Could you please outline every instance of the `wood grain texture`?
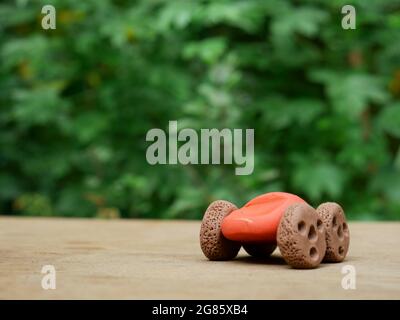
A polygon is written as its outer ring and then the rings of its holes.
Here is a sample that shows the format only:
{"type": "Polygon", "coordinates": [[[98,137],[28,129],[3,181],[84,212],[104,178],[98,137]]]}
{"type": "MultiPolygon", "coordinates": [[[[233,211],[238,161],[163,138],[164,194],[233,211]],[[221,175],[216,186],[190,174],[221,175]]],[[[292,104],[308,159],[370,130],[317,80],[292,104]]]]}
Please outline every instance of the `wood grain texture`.
{"type": "Polygon", "coordinates": [[[338,299],[400,299],[400,223],[350,223],[351,241],[348,256],[344,262],[336,264],[323,264],[320,268],[312,270],[295,270],[286,265],[277,250],[270,259],[262,260],[249,257],[242,248],[236,260],[224,262],[213,262],[206,259],[200,250],[199,237],[200,221],[93,220],[81,219],[8,218],[0,217],[0,299],[213,299],[338,299]],[[43,290],[41,286],[41,267],[47,264],[54,265],[57,271],[57,290],[43,290]],[[357,273],[357,290],[344,290],[341,286],[341,268],[348,263],[356,267],[357,273]]]}

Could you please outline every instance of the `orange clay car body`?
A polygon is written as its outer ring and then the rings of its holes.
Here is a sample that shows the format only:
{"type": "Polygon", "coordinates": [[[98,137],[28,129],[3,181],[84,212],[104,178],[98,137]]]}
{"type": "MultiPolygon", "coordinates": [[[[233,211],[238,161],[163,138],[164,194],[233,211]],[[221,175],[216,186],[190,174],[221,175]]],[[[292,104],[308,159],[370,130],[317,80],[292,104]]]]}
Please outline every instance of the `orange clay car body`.
{"type": "Polygon", "coordinates": [[[303,199],[293,194],[282,192],[271,192],[259,196],[251,200],[241,208],[233,211],[223,220],[221,225],[222,233],[227,239],[244,243],[257,243],[261,242],[276,243],[276,239],[278,226],[286,208],[295,203],[306,203],[303,199]]]}

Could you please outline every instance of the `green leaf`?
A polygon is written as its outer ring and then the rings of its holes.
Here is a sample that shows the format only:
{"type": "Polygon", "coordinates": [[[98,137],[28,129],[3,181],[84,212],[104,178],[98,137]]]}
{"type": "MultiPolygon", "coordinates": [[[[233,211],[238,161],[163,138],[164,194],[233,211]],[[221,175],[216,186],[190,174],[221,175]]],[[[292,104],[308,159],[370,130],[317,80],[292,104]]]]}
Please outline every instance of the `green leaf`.
{"type": "Polygon", "coordinates": [[[18,90],[14,92],[15,104],[12,109],[12,117],[17,121],[24,124],[23,127],[28,127],[34,125],[42,125],[51,122],[57,123],[63,118],[68,108],[67,103],[60,98],[59,95],[58,88],[53,88],[50,86],[45,87],[40,87],[34,90],[18,90]]]}
{"type": "Polygon", "coordinates": [[[226,39],[219,37],[215,38],[210,38],[202,41],[194,42],[190,43],[186,45],[183,51],[183,56],[188,59],[198,58],[209,64],[215,63],[221,57],[225,50],[227,46],[226,39]]]}
{"type": "Polygon", "coordinates": [[[343,191],[344,181],[345,183],[344,173],[340,168],[330,163],[304,163],[295,169],[293,180],[293,185],[300,191],[305,193],[314,201],[320,200],[324,194],[325,194],[332,198],[336,198],[340,196],[343,191]]]}
{"type": "Polygon", "coordinates": [[[400,138],[400,103],[395,103],[383,109],[379,116],[378,122],[379,122],[380,127],[388,133],[398,138],[400,138]]]}
{"type": "Polygon", "coordinates": [[[329,16],[327,12],[323,10],[311,7],[302,7],[290,10],[283,14],[276,16],[272,23],[271,28],[274,41],[278,44],[287,42],[292,40],[293,34],[298,33],[310,37],[316,35],[320,29],[320,25],[326,21],[329,16]]]}
{"type": "Polygon", "coordinates": [[[256,31],[261,26],[265,13],[265,6],[262,1],[245,1],[215,1],[206,6],[203,14],[203,18],[207,24],[214,24],[223,23],[242,29],[247,32],[252,33],[256,31]]]}
{"type": "Polygon", "coordinates": [[[336,72],[323,70],[321,71],[314,71],[310,73],[311,79],[325,84],[326,92],[335,110],[352,118],[358,117],[369,105],[371,103],[383,104],[388,101],[389,96],[388,92],[385,88],[384,82],[379,78],[371,75],[354,73],[341,74],[336,72]]]}

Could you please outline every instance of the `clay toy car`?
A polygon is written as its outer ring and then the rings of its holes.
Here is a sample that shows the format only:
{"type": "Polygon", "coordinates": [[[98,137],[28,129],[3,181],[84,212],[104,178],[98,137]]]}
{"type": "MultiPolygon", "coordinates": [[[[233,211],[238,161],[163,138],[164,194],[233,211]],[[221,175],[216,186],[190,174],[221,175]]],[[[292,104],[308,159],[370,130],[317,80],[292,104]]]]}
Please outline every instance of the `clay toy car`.
{"type": "Polygon", "coordinates": [[[267,257],[278,247],[281,254],[286,262],[294,268],[315,268],[322,262],[338,262],[343,261],[347,254],[349,246],[349,229],[343,209],[339,204],[331,202],[323,203],[316,210],[299,197],[293,194],[282,192],[271,192],[259,196],[251,200],[240,209],[228,201],[218,200],[210,204],[205,213],[201,224],[200,237],[201,248],[205,256],[211,260],[229,260],[235,258],[242,246],[247,253],[255,257],[267,257]]]}

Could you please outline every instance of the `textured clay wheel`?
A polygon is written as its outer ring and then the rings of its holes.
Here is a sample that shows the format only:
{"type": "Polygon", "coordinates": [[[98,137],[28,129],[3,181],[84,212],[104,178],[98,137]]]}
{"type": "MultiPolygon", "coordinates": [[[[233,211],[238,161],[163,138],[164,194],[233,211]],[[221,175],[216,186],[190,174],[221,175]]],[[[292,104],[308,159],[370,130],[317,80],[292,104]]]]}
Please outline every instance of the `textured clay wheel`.
{"type": "Polygon", "coordinates": [[[240,248],[240,243],[229,240],[224,237],[221,231],[221,224],[223,219],[233,211],[237,209],[235,205],[227,201],[221,200],[217,200],[210,204],[205,213],[202,221],[200,233],[200,243],[202,251],[207,258],[211,260],[229,260],[235,258],[240,248]]]}
{"type": "Polygon", "coordinates": [[[262,258],[269,257],[276,248],[276,244],[269,244],[261,243],[259,244],[247,244],[243,245],[244,250],[250,255],[257,258],[262,258]]]}
{"type": "Polygon", "coordinates": [[[278,229],[277,238],[278,246],[283,257],[288,264],[295,268],[315,268],[320,264],[325,255],[326,248],[325,233],[325,228],[315,209],[304,203],[298,203],[292,205],[287,208],[280,222],[278,229]]]}
{"type": "Polygon", "coordinates": [[[326,230],[326,242],[327,248],[325,256],[323,261],[330,262],[340,262],[344,260],[348,251],[350,239],[350,235],[344,212],[342,208],[339,204],[331,202],[321,204],[317,209],[317,212],[320,218],[323,222],[326,230]]]}

